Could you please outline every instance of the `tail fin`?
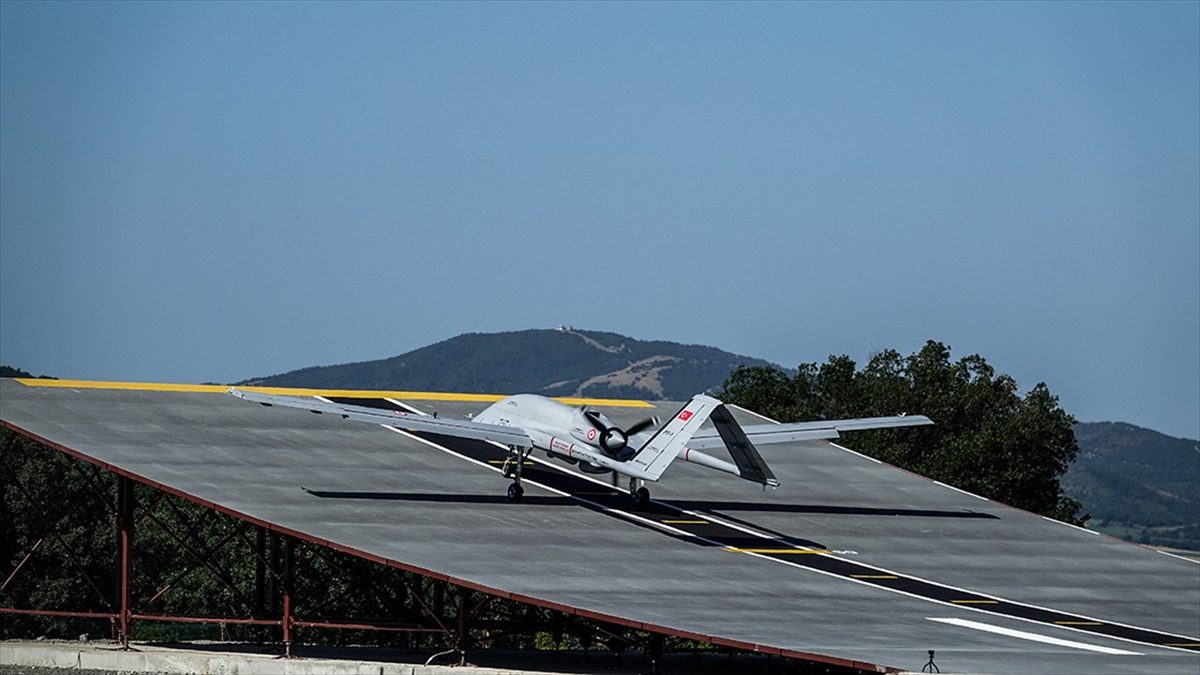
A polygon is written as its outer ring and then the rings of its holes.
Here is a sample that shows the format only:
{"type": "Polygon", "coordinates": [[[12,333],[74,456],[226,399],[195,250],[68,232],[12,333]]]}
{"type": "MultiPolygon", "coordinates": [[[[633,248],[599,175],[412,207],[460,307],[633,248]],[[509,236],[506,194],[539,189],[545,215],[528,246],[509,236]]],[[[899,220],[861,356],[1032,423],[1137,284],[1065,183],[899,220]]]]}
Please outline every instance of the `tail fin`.
{"type": "Polygon", "coordinates": [[[717,399],[704,395],[696,395],[675,414],[673,418],[649,439],[627,463],[639,468],[646,480],[656,481],[670,464],[687,445],[693,435],[709,417],[723,403],[717,399]]]}
{"type": "Polygon", "coordinates": [[[768,486],[776,487],[780,484],[772,472],[745,433],[736,421],[725,405],[721,405],[712,412],[712,420],[722,440],[735,462],[741,478],[768,486]]]}

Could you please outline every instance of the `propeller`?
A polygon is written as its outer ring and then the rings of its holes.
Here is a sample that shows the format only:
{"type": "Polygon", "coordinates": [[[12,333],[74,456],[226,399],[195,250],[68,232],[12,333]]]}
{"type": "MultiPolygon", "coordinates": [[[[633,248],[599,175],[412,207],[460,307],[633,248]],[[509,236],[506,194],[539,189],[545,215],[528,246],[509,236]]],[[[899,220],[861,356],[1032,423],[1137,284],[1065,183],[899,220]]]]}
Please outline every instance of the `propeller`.
{"type": "Polygon", "coordinates": [[[626,448],[630,437],[650,427],[658,424],[659,420],[653,417],[642,420],[623,430],[615,426],[607,426],[600,417],[599,413],[590,410],[584,412],[584,416],[599,433],[599,445],[609,456],[616,455],[626,448]]]}

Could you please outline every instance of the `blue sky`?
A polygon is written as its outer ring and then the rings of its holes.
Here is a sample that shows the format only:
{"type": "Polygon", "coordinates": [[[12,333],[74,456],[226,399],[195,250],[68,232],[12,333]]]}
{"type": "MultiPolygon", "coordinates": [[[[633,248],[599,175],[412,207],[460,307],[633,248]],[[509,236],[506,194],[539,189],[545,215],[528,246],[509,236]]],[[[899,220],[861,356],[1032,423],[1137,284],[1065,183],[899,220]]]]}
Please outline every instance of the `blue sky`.
{"type": "Polygon", "coordinates": [[[0,5],[0,362],[62,377],[174,381],[230,381],[304,366],[387,357],[464,332],[575,325],[649,338],[706,344],[791,365],[845,352],[861,361],[880,347],[912,352],[930,337],[950,344],[957,356],[978,352],[1026,388],[1043,380],[1081,420],[1119,419],[1194,439],[1200,429],[1200,3],[726,4],[535,4],[4,3],[0,5]]]}

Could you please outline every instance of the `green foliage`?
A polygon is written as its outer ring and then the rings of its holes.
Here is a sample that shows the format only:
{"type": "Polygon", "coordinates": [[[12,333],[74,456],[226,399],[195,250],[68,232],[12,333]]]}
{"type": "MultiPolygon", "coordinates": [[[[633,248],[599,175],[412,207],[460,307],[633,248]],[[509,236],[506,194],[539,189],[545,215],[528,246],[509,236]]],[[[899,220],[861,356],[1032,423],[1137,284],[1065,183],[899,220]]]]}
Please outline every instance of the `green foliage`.
{"type": "Polygon", "coordinates": [[[1059,480],[1079,451],[1071,427],[1073,421],[1043,382],[1021,397],[1015,379],[996,372],[981,355],[971,355],[952,362],[948,346],[930,340],[920,351],[906,357],[891,349],[876,353],[861,370],[849,356],[831,356],[825,364],[802,363],[794,376],[772,367],[740,367],[732,373],[724,388],[723,399],[785,422],[890,415],[906,412],[928,415],[936,424],[931,427],[873,430],[854,434],[854,449],[878,459],[1004,503],[1069,522],[1082,523],[1079,503],[1063,494],[1059,480]]]}
{"type": "MultiPolygon", "coordinates": [[[[35,378],[32,374],[22,369],[0,364],[0,377],[11,378],[35,378]]],[[[58,379],[42,375],[37,377],[37,379],[58,379]]]]}
{"type": "MultiPolygon", "coordinates": [[[[6,576],[33,551],[2,596],[6,606],[66,609],[77,611],[109,611],[114,598],[113,563],[114,540],[113,523],[107,504],[116,498],[112,480],[98,482],[96,472],[61,453],[52,451],[29,439],[0,428],[0,543],[0,567],[6,576]]],[[[107,625],[80,619],[7,616],[0,623],[0,638],[21,635],[73,637],[83,632],[107,634],[107,625]]]]}

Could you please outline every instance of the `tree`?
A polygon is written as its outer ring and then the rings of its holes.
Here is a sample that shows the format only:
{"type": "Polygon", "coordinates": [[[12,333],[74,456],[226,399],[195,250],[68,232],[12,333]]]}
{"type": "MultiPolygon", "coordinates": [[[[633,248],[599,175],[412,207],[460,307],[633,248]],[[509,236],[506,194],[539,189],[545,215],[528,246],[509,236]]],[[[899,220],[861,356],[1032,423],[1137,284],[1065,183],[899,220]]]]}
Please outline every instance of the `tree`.
{"type": "Polygon", "coordinates": [[[1010,505],[1080,525],[1088,518],[1078,514],[1080,503],[1064,495],[1059,480],[1079,452],[1071,426],[1075,420],[1063,410],[1045,383],[1039,383],[1022,397],[1012,376],[998,373],[977,353],[952,362],[949,346],[930,340],[918,352],[906,357],[891,349],[875,353],[861,370],[849,356],[831,356],[825,364],[802,363],[794,376],[774,367],[738,367],[725,383],[723,399],[784,422],[917,413],[929,416],[936,424],[931,427],[872,430],[855,434],[855,449],[883,461],[1010,505]]]}

